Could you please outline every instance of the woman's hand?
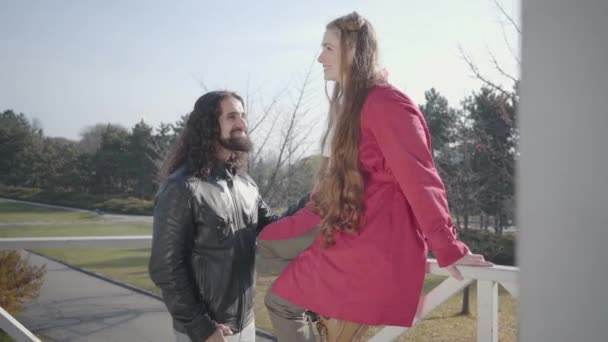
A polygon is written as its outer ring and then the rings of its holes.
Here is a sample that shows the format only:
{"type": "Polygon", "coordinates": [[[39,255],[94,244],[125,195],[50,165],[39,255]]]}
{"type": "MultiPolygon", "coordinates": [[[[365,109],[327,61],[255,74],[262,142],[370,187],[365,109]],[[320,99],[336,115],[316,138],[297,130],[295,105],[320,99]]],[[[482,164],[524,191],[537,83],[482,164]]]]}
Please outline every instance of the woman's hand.
{"type": "Polygon", "coordinates": [[[494,264],[485,260],[483,255],[478,254],[474,254],[470,253],[465,255],[464,256],[452,264],[444,268],[451,274],[449,275],[453,277],[458,280],[463,280],[464,278],[460,272],[457,267],[458,265],[467,266],[486,267],[490,267],[494,266],[494,264]]]}

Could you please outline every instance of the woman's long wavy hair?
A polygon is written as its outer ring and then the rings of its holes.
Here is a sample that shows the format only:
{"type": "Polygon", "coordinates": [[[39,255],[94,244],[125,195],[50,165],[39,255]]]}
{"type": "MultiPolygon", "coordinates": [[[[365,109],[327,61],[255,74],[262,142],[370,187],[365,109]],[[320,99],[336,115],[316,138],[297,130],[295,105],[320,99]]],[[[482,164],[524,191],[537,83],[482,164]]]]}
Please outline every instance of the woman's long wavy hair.
{"type": "MultiPolygon", "coordinates": [[[[205,94],[197,100],[183,130],[175,142],[171,147],[161,169],[161,179],[165,179],[181,166],[186,165],[188,174],[203,179],[209,176],[210,171],[216,159],[216,149],[221,133],[219,119],[221,112],[221,101],[227,98],[232,97],[238,100],[244,105],[243,99],[236,92],[224,91],[213,91],[205,94]]],[[[242,166],[246,158],[246,153],[240,152],[233,152],[230,162],[237,171],[242,166]]]]}
{"type": "Polygon", "coordinates": [[[364,183],[360,170],[358,153],[359,141],[360,115],[364,102],[369,90],[378,79],[378,51],[376,35],[371,23],[355,12],[354,12],[331,21],[326,27],[327,30],[333,30],[338,34],[340,41],[340,80],[335,83],[330,101],[328,126],[322,142],[322,151],[329,142],[331,154],[329,158],[324,160],[318,173],[312,198],[315,211],[322,217],[320,227],[326,247],[335,244],[334,233],[341,231],[350,233],[357,232],[362,224],[363,200],[364,183]]]}

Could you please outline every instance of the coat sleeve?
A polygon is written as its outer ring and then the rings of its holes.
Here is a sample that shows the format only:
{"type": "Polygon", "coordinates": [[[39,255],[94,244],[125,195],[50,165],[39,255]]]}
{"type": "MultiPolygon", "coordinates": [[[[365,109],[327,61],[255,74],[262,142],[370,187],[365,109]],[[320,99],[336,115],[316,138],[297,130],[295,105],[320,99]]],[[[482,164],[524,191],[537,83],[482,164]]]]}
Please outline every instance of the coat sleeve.
{"type": "Polygon", "coordinates": [[[437,258],[439,266],[444,267],[450,265],[469,252],[468,247],[456,238],[456,228],[452,223],[444,185],[435,167],[431,153],[430,137],[426,123],[419,109],[404,95],[393,89],[376,89],[371,92],[362,114],[362,125],[370,130],[378,145],[389,168],[412,209],[419,226],[423,233],[431,250],[437,258]]]}

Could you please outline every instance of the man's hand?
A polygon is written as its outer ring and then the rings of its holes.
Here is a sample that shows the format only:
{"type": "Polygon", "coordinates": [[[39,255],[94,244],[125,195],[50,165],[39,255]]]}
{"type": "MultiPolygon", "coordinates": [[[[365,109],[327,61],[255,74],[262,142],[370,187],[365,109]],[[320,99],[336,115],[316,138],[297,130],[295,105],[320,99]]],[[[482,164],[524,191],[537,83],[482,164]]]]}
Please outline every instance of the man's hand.
{"type": "Polygon", "coordinates": [[[456,266],[459,265],[467,266],[488,267],[494,266],[494,264],[485,260],[483,256],[478,254],[472,254],[470,253],[465,255],[454,263],[444,268],[450,273],[450,275],[458,280],[463,280],[464,278],[456,266]]]}
{"type": "Polygon", "coordinates": [[[207,338],[205,342],[226,342],[226,340],[223,335],[220,328],[218,326],[218,329],[208,338],[207,338]]]}
{"type": "Polygon", "coordinates": [[[218,324],[218,330],[220,330],[223,336],[229,336],[233,335],[233,333],[229,327],[225,325],[221,324],[218,324]]]}

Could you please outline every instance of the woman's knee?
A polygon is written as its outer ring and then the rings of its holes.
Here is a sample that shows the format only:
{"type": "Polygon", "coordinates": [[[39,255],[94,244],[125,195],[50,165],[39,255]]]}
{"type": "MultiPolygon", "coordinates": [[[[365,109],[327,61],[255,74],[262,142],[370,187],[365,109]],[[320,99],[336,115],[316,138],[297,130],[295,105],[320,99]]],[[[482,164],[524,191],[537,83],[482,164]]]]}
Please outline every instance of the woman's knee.
{"type": "Polygon", "coordinates": [[[266,294],[264,302],[267,309],[269,313],[291,320],[296,319],[302,318],[304,315],[305,309],[300,307],[273,293],[270,289],[266,294]]]}
{"type": "Polygon", "coordinates": [[[264,303],[267,309],[273,309],[275,306],[276,308],[276,295],[273,294],[271,289],[269,289],[266,293],[265,297],[264,298],[264,303]]]}

